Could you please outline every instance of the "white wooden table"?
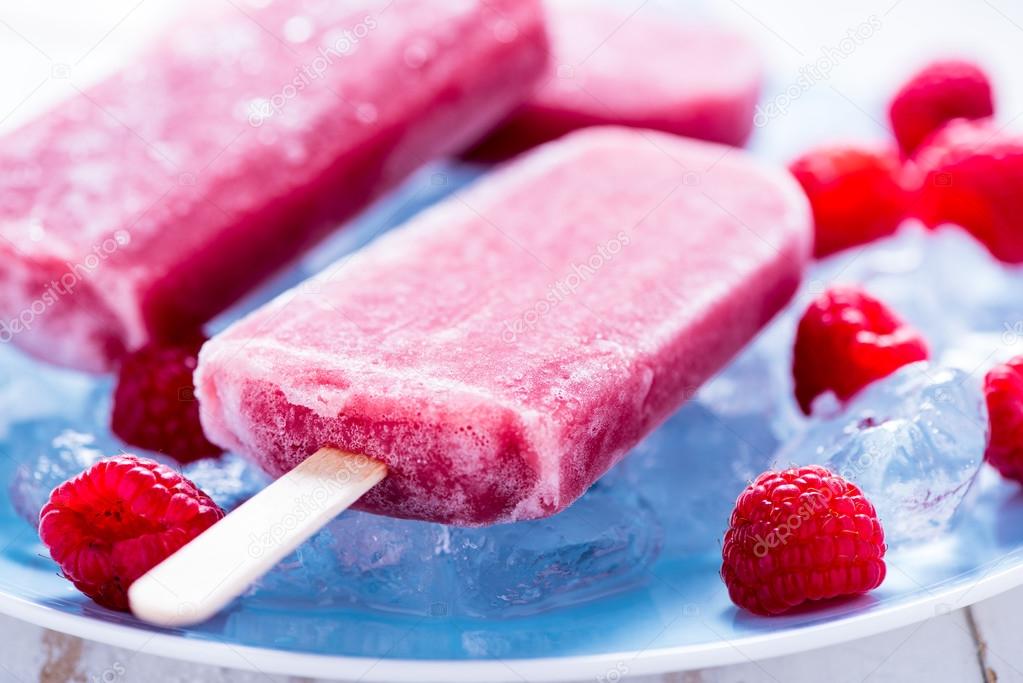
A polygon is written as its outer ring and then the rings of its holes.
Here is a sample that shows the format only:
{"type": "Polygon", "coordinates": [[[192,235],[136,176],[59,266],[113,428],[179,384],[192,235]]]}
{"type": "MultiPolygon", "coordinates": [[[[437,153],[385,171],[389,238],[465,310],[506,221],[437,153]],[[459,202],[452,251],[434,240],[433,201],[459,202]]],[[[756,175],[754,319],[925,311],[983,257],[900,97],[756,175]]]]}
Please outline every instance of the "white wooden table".
{"type": "MultiPolygon", "coordinates": [[[[853,4],[810,0],[618,0],[634,4],[701,5],[700,11],[745,30],[763,46],[770,80],[763,102],[781,102],[778,98],[789,92],[784,112],[756,134],[761,153],[782,160],[823,139],[884,136],[883,102],[911,65],[936,54],[965,53],[975,55],[992,70],[999,86],[998,105],[1006,122],[1023,116],[1023,82],[1017,77],[1023,33],[1023,4],[1016,0],[862,0],[853,4]],[[829,55],[828,68],[806,83],[804,68],[829,55]],[[867,38],[848,43],[849,32],[872,25],[867,38]],[[816,115],[821,106],[833,107],[829,116],[816,115]]],[[[803,682],[892,681],[1023,681],[1023,635],[1019,628],[1023,611],[1023,588],[968,609],[934,616],[930,621],[866,639],[802,655],[708,670],[634,679],[638,681],[803,682]]],[[[11,128],[117,64],[167,15],[179,6],[172,0],[107,0],[90,4],[75,0],[0,0],[0,131],[11,128]]],[[[94,644],[0,617],[0,681],[26,682],[233,681],[281,681],[285,678],[168,661],[151,655],[94,644]]]]}

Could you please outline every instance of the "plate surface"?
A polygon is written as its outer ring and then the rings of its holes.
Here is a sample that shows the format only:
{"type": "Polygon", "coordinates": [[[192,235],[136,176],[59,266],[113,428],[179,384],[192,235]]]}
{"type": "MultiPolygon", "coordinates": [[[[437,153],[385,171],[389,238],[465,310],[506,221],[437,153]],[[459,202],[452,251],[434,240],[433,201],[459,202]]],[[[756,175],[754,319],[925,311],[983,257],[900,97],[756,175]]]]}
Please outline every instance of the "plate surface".
{"type": "Polygon", "coordinates": [[[762,619],[738,612],[730,603],[717,574],[716,554],[686,559],[661,558],[642,587],[604,599],[522,618],[498,620],[409,616],[356,610],[241,603],[212,621],[188,630],[155,630],[126,615],[112,613],[88,602],[59,576],[31,528],[14,515],[6,501],[0,507],[0,535],[6,545],[0,553],[0,611],[38,625],[129,649],[194,661],[272,673],[374,681],[578,680],[624,672],[639,674],[707,667],[793,653],[873,634],[955,610],[1023,584],[1023,501],[1012,488],[984,475],[969,515],[945,541],[889,555],[889,577],[881,588],[868,596],[774,619],[762,619]]]}

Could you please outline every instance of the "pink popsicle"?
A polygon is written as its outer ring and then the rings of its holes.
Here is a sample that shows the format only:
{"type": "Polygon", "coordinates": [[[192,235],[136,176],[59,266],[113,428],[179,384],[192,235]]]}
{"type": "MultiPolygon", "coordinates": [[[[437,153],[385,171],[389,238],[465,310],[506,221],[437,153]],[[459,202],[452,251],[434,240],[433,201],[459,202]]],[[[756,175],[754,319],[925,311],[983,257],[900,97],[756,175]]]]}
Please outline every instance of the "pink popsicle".
{"type": "Polygon", "coordinates": [[[597,125],[620,125],[654,129],[726,144],[743,145],[751,130],[762,79],[761,60],[753,46],[740,35],[712,26],[689,24],[646,3],[633,12],[626,7],[616,8],[589,0],[546,0],[552,45],[552,57],[548,75],[531,100],[517,111],[509,120],[468,154],[472,159],[489,160],[505,158],[576,129],[597,125]]]}
{"type": "Polygon", "coordinates": [[[462,150],[524,99],[544,70],[548,48],[538,0],[358,0],[310,3],[305,0],[277,0],[257,10],[244,3],[215,3],[223,14],[182,27],[117,74],[0,141],[0,342],[12,341],[48,361],[94,371],[109,370],[120,355],[154,337],[181,334],[208,320],[429,159],[462,150]]]}
{"type": "Polygon", "coordinates": [[[594,127],[541,147],[257,311],[214,338],[202,350],[196,378],[203,423],[209,437],[224,447],[249,454],[274,476],[284,473],[325,444],[385,462],[390,474],[355,506],[393,516],[475,525],[542,517],[567,507],[644,436],[680,406],[691,392],[721,367],[789,300],[799,281],[812,241],[807,201],[785,172],[760,166],[738,151],[656,132],[594,127]]]}

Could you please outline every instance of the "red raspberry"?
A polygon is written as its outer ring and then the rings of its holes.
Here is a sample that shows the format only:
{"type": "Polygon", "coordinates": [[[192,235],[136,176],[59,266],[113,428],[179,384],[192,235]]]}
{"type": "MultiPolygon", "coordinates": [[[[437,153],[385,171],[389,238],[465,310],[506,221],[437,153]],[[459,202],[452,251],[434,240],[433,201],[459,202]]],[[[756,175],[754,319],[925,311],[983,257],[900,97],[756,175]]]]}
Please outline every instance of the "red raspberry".
{"type": "Polygon", "coordinates": [[[197,354],[205,339],[199,339],[173,344],[152,343],[126,357],[122,363],[114,396],[112,419],[112,431],[133,446],[169,455],[182,462],[188,462],[222,453],[222,449],[208,441],[203,432],[199,419],[199,408],[194,393],[193,373],[197,364],[197,354]]]}
{"type": "Polygon", "coordinates": [[[957,118],[975,119],[993,116],[994,110],[991,85],[985,73],[975,65],[964,61],[950,60],[933,63],[919,72],[899,90],[890,106],[889,115],[895,136],[903,153],[910,157],[928,137],[948,122],[957,118]]]}
{"type": "Polygon", "coordinates": [[[732,601],[738,606],[760,615],[778,615],[804,602],[864,593],[880,586],[886,574],[884,533],[873,506],[855,485],[816,464],[761,475],[739,495],[724,539],[722,575],[732,601]]]}
{"type": "Polygon", "coordinates": [[[880,301],[854,287],[836,287],[828,290],[812,302],[800,321],[795,342],[793,368],[796,397],[803,412],[810,415],[813,399],[830,390],[843,400],[848,399],[869,383],[887,376],[905,364],[928,359],[929,354],[926,342],[915,329],[906,324],[880,301]]]}
{"type": "Polygon", "coordinates": [[[990,439],[986,454],[987,461],[1005,477],[1023,483],[1023,356],[1017,356],[1006,363],[994,366],[986,375],[984,385],[990,428],[990,439]]]}
{"type": "Polygon", "coordinates": [[[848,146],[834,146],[814,150],[795,160],[790,166],[790,171],[802,186],[810,201],[815,224],[815,240],[814,255],[818,258],[892,234],[907,215],[908,203],[906,194],[900,180],[902,166],[893,150],[871,150],[848,146]]]}
{"type": "Polygon", "coordinates": [[[950,123],[919,150],[916,161],[922,181],[917,196],[917,215],[931,227],[947,223],[960,225],[987,247],[996,258],[1009,263],[1023,263],[1023,137],[1003,132],[989,119],[978,121],[961,120],[950,123]]]}
{"type": "Polygon", "coordinates": [[[84,472],[57,487],[40,513],[39,535],[67,578],[83,593],[105,607],[124,611],[128,609],[127,590],[134,581],[223,517],[224,513],[209,497],[173,469],[153,461],[128,455],[103,459],[84,472]]]}

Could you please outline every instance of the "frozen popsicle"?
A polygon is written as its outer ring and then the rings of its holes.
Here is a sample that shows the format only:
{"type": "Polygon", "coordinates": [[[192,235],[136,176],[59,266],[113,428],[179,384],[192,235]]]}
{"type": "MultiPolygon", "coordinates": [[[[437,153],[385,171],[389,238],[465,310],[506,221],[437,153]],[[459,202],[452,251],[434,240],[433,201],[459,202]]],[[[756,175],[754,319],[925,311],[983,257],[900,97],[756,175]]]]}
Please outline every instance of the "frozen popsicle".
{"type": "Polygon", "coordinates": [[[116,74],[0,140],[0,342],[12,341],[48,361],[93,371],[108,370],[122,354],[156,336],[172,336],[207,321],[429,159],[462,150],[522,101],[543,72],[548,53],[542,11],[536,0],[352,0],[345,2],[275,1],[271,3],[214,3],[216,16],[186,23],[116,74]]]}
{"type": "Polygon", "coordinates": [[[548,75],[533,97],[502,126],[468,154],[479,160],[501,159],[584,126],[621,125],[649,128],[732,145],[743,145],[751,131],[762,78],[760,57],[748,40],[730,30],[689,22],[652,4],[631,2],[615,5],[584,0],[545,0],[553,50],[548,75]]]}
{"type": "Polygon", "coordinates": [[[280,479],[140,579],[128,592],[134,613],[157,624],[178,625],[207,619],[341,510],[351,505],[384,514],[469,526],[549,516],[565,508],[740,349],[791,298],[810,252],[811,220],[805,197],[785,172],[760,166],[735,150],[660,133],[617,128],[593,128],[544,146],[263,307],[205,344],[195,378],[204,427],[213,441],[251,456],[280,479]]]}
{"type": "Polygon", "coordinates": [[[477,525],[544,517],[565,508],[729,359],[788,301],[800,278],[810,240],[806,201],[786,173],[760,166],[740,152],[659,133],[597,127],[543,147],[271,303],[214,338],[202,349],[196,379],[204,428],[214,443],[252,456],[272,475],[282,475],[324,444],[385,462],[390,476],[357,503],[370,512],[462,525],[477,525]]]}

